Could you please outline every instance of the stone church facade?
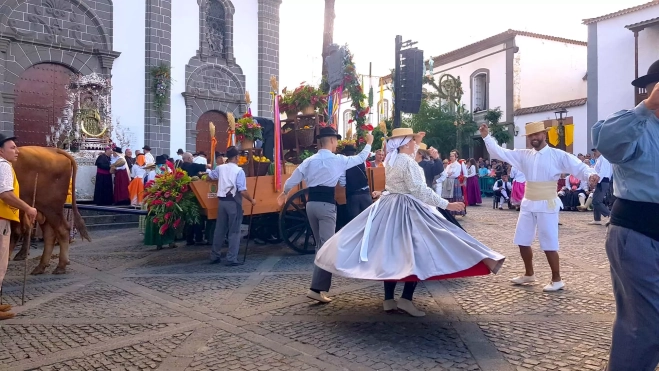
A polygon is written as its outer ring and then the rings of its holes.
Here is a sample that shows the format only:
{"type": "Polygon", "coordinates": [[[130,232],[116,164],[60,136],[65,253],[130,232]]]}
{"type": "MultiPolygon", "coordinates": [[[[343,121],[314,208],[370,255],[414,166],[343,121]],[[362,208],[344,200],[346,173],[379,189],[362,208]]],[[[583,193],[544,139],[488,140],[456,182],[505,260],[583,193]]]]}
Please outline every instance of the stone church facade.
{"type": "Polygon", "coordinates": [[[66,98],[66,85],[72,75],[97,73],[109,78],[113,86],[112,101],[113,122],[118,122],[131,133],[131,147],[151,146],[154,153],[172,153],[179,147],[188,151],[203,150],[210,141],[208,123],[213,122],[217,128],[216,135],[221,147],[226,142],[227,112],[238,116],[246,111],[245,92],[249,90],[252,100],[251,109],[255,115],[272,118],[272,103],[270,93],[270,77],[279,75],[279,0],[0,0],[0,132],[19,136],[21,145],[46,145],[45,138],[62,113],[66,98]],[[171,66],[173,80],[170,97],[160,116],[154,107],[152,68],[164,64],[171,66]]]}

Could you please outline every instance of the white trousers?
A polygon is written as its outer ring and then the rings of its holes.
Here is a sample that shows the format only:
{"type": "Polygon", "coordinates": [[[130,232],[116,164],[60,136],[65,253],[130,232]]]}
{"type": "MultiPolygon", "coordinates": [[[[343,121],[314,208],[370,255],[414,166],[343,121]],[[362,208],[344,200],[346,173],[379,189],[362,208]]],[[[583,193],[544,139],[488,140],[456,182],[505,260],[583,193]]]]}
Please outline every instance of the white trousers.
{"type": "Polygon", "coordinates": [[[531,246],[536,236],[536,230],[541,249],[544,251],[559,251],[558,231],[559,212],[529,212],[522,209],[519,214],[514,240],[514,244],[521,246],[531,246]]]}

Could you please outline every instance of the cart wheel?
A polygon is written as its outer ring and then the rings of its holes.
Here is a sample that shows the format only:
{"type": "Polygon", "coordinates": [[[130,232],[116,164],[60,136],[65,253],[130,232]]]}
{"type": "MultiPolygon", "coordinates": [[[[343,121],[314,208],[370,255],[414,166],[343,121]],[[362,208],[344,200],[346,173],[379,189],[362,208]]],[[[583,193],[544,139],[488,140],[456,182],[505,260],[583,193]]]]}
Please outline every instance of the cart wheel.
{"type": "Polygon", "coordinates": [[[316,242],[309,224],[306,212],[306,208],[308,189],[305,188],[292,195],[286,202],[280,213],[279,226],[280,236],[289,247],[300,254],[308,254],[315,253],[316,242]]]}

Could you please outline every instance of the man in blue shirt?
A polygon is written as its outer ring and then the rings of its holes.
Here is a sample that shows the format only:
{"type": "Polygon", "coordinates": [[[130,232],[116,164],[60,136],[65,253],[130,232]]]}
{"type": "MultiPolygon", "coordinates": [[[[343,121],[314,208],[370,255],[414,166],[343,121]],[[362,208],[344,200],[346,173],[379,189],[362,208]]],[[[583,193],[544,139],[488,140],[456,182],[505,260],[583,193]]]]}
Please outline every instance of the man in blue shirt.
{"type": "Polygon", "coordinates": [[[635,87],[647,89],[650,96],[633,109],[620,111],[603,121],[596,123],[592,129],[593,145],[612,165],[613,171],[614,193],[617,198],[611,211],[610,223],[605,246],[608,255],[617,310],[613,330],[608,370],[613,371],[625,370],[654,371],[659,362],[659,170],[659,61],[655,61],[650,67],[647,75],[632,81],[635,87]]]}

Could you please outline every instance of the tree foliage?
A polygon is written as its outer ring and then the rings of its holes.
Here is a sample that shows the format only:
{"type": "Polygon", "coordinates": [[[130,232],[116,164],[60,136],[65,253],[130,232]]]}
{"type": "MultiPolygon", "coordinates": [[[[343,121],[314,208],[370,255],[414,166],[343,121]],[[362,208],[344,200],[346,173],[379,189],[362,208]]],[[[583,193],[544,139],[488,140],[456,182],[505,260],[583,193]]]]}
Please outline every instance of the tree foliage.
{"type": "Polygon", "coordinates": [[[475,132],[478,128],[477,124],[474,122],[473,117],[467,110],[460,110],[462,113],[451,112],[448,105],[442,105],[438,99],[433,100],[423,99],[419,112],[412,116],[403,120],[405,125],[413,128],[415,132],[426,132],[424,143],[437,149],[445,158],[451,150],[456,149],[457,139],[457,131],[456,122],[461,122],[460,129],[461,133],[467,133],[467,135],[460,135],[460,139],[459,147],[465,144],[471,145],[472,140],[470,134],[475,132]]]}
{"type": "Polygon", "coordinates": [[[502,114],[502,110],[498,107],[494,109],[487,110],[484,119],[488,122],[490,130],[490,135],[497,140],[499,144],[507,143],[511,140],[511,136],[505,125],[500,125],[499,122],[501,118],[502,114]]]}

